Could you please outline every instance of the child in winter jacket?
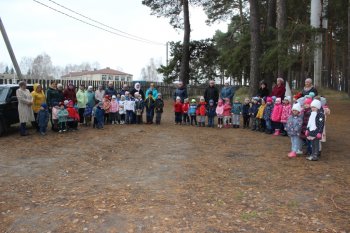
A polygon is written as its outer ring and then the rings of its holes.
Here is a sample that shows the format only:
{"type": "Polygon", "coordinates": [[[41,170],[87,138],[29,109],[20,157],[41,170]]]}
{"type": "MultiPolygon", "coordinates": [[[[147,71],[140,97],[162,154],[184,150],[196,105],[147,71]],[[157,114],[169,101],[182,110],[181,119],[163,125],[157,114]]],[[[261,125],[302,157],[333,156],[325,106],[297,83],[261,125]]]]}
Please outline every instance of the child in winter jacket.
{"type": "Polygon", "coordinates": [[[213,129],[214,125],[214,120],[216,113],[216,108],[214,104],[214,100],[210,99],[212,100],[209,100],[209,104],[207,108],[208,123],[208,127],[212,127],[213,129]]]}
{"type": "Polygon", "coordinates": [[[290,96],[286,96],[284,99],[282,108],[281,121],[282,125],[283,123],[282,131],[282,135],[285,136],[287,135],[287,133],[284,129],[287,122],[292,113],[291,98],[290,96]]]}
{"type": "Polygon", "coordinates": [[[111,119],[109,119],[111,124],[118,124],[118,118],[119,106],[116,95],[113,95],[110,103],[110,109],[109,118],[111,119]]]}
{"type": "Polygon", "coordinates": [[[53,104],[52,111],[52,119],[53,123],[52,128],[53,131],[58,132],[59,130],[58,117],[58,113],[60,109],[59,104],[58,102],[54,102],[53,104]]]}
{"type": "Polygon", "coordinates": [[[261,104],[258,110],[258,112],[256,118],[258,122],[258,130],[262,132],[264,132],[266,130],[266,126],[265,121],[263,117],[264,112],[266,105],[265,99],[263,97],[261,100],[261,104]]]}
{"type": "Polygon", "coordinates": [[[263,118],[265,121],[266,128],[265,133],[270,134],[272,133],[271,115],[273,108],[273,102],[271,97],[267,97],[266,104],[263,115],[263,118]]]}
{"type": "Polygon", "coordinates": [[[74,109],[74,105],[73,101],[69,101],[67,105],[68,116],[67,123],[68,130],[73,131],[71,130],[76,131],[78,126],[78,121],[79,123],[80,117],[78,111],[75,107],[74,109]]]}
{"type": "Polygon", "coordinates": [[[164,106],[164,102],[162,98],[162,94],[160,93],[158,93],[157,99],[155,101],[155,105],[156,119],[156,123],[158,126],[161,122],[161,118],[163,111],[164,106]]]}
{"type": "Polygon", "coordinates": [[[147,124],[153,124],[154,113],[155,107],[155,101],[153,97],[153,92],[149,92],[148,95],[148,96],[145,101],[146,113],[147,124]]]}
{"type": "Polygon", "coordinates": [[[242,104],[240,102],[240,98],[238,97],[236,97],[234,103],[233,102],[231,111],[232,117],[232,122],[233,128],[239,128],[240,122],[240,116],[242,112],[242,104]]]}
{"type": "MultiPolygon", "coordinates": [[[[145,104],[146,103],[142,100],[142,96],[137,92],[134,94],[135,98],[135,107],[136,119],[136,124],[142,124],[143,122],[143,115],[145,104]]],[[[148,121],[147,122],[148,124],[148,121]]]]}
{"type": "Polygon", "coordinates": [[[227,98],[226,97],[225,101],[223,113],[224,121],[224,127],[227,128],[229,127],[229,120],[231,116],[231,107],[232,109],[230,102],[231,101],[227,98]]]}
{"type": "Polygon", "coordinates": [[[200,127],[204,127],[205,126],[206,112],[206,108],[207,102],[206,104],[205,99],[202,95],[200,98],[200,101],[197,107],[198,116],[199,116],[198,122],[198,126],[200,127]]]}
{"type": "Polygon", "coordinates": [[[311,141],[308,140],[306,135],[307,127],[308,122],[311,114],[311,107],[310,107],[312,100],[312,98],[308,98],[304,100],[304,105],[302,110],[303,120],[302,128],[301,130],[300,137],[304,143],[304,144],[306,147],[306,153],[307,155],[311,155],[312,151],[311,145],[311,141]]]}
{"type": "Polygon", "coordinates": [[[85,124],[86,126],[90,126],[91,124],[92,112],[92,108],[88,103],[85,108],[83,116],[85,119],[85,124]]]}
{"type": "Polygon", "coordinates": [[[59,105],[59,109],[60,108],[57,115],[58,115],[58,121],[59,133],[66,132],[67,127],[67,123],[68,111],[66,110],[63,102],[62,101],[59,105]]]}
{"type": "Polygon", "coordinates": [[[301,147],[300,134],[303,120],[301,114],[300,116],[301,108],[301,107],[299,103],[297,103],[293,105],[292,111],[292,115],[288,118],[287,122],[284,127],[286,128],[284,128],[291,140],[291,152],[287,154],[289,155],[287,156],[291,158],[296,157],[297,154],[302,154],[301,150],[300,149],[301,147]]]}
{"type": "Polygon", "coordinates": [[[224,108],[223,101],[224,100],[220,99],[218,100],[218,104],[216,108],[216,114],[218,118],[218,126],[216,127],[221,128],[223,127],[223,116],[224,108]]]}
{"type": "Polygon", "coordinates": [[[325,117],[323,112],[319,110],[321,109],[321,103],[318,99],[314,99],[311,104],[311,107],[312,111],[307,125],[307,129],[306,133],[307,139],[311,141],[312,153],[312,154],[305,159],[312,161],[317,161],[319,158],[319,147],[320,143],[319,142],[322,137],[322,135],[324,127],[324,121],[325,117]]]}
{"type": "Polygon", "coordinates": [[[110,120],[110,117],[109,116],[111,104],[110,100],[110,96],[106,95],[105,96],[103,100],[103,102],[104,116],[105,124],[108,124],[110,120]]]}
{"type": "Polygon", "coordinates": [[[283,107],[281,102],[281,98],[276,98],[276,100],[272,111],[271,118],[272,124],[275,131],[274,136],[278,136],[280,135],[281,127],[282,127],[281,120],[282,111],[283,107]]]}
{"type": "Polygon", "coordinates": [[[177,96],[174,105],[175,119],[175,123],[176,125],[180,124],[181,126],[182,118],[182,106],[181,97],[179,96],[177,96]]]}
{"type": "Polygon", "coordinates": [[[100,101],[97,105],[97,106],[95,114],[96,122],[97,123],[96,128],[99,129],[103,129],[104,125],[104,114],[105,116],[103,105],[102,101],[101,103],[100,101]]]}
{"type": "Polygon", "coordinates": [[[188,124],[189,126],[190,122],[190,117],[188,112],[189,108],[189,100],[190,99],[186,98],[185,97],[184,102],[182,106],[183,120],[183,124],[188,124]]]}
{"type": "Polygon", "coordinates": [[[121,95],[120,100],[118,103],[119,105],[119,112],[120,120],[120,124],[124,124],[125,122],[125,96],[123,95],[121,95]]]}
{"type": "Polygon", "coordinates": [[[135,104],[135,98],[128,92],[126,92],[125,95],[125,102],[124,106],[126,113],[126,124],[133,124],[134,122],[135,104]]]}
{"type": "Polygon", "coordinates": [[[190,123],[193,127],[193,125],[197,126],[196,112],[197,110],[197,104],[195,99],[193,99],[192,98],[191,103],[189,107],[188,113],[190,117],[190,123]]]}
{"type": "Polygon", "coordinates": [[[252,100],[251,107],[250,105],[249,112],[250,120],[252,128],[252,131],[258,130],[258,122],[256,116],[258,112],[259,106],[260,106],[258,102],[259,100],[259,98],[258,97],[254,97],[252,100]]]}
{"type": "Polygon", "coordinates": [[[47,128],[49,119],[49,115],[48,108],[46,103],[42,103],[40,109],[37,114],[37,123],[39,127],[39,131],[42,136],[46,135],[47,128]]]}
{"type": "Polygon", "coordinates": [[[245,98],[244,103],[242,107],[243,124],[243,128],[249,128],[250,119],[249,112],[250,104],[250,100],[249,98],[245,98]]]}

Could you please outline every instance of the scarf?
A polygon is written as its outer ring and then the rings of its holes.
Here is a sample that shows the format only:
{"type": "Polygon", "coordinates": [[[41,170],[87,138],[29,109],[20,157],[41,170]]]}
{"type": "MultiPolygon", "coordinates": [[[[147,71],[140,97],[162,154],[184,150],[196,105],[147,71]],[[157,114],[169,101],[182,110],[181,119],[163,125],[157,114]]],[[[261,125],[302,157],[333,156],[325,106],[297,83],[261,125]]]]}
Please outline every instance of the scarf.
{"type": "Polygon", "coordinates": [[[316,120],[317,112],[313,111],[312,111],[309,119],[307,127],[308,127],[310,131],[312,131],[316,130],[317,126],[316,128],[316,120]]]}

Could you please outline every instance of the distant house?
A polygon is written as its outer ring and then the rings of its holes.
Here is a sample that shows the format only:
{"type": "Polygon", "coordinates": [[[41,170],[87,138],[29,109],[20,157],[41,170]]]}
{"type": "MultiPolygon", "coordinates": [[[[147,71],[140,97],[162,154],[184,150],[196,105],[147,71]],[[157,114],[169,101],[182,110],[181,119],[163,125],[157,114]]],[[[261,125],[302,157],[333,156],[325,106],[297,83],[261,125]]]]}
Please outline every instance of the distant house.
{"type": "Polygon", "coordinates": [[[62,81],[63,80],[70,80],[75,79],[73,80],[90,81],[123,81],[132,82],[133,80],[133,75],[116,70],[108,68],[98,70],[88,71],[75,72],[71,72],[68,74],[61,76],[62,81]]]}

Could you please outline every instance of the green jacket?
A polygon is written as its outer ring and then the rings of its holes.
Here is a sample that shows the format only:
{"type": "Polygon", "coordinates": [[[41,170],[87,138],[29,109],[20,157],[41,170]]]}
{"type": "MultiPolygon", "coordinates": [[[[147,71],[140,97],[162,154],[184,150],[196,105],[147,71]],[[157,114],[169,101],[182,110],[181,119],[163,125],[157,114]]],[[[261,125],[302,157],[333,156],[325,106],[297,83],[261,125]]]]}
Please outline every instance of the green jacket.
{"type": "Polygon", "coordinates": [[[87,94],[86,96],[86,91],[83,91],[79,89],[77,93],[76,92],[77,104],[78,108],[85,108],[88,101],[87,94]]]}

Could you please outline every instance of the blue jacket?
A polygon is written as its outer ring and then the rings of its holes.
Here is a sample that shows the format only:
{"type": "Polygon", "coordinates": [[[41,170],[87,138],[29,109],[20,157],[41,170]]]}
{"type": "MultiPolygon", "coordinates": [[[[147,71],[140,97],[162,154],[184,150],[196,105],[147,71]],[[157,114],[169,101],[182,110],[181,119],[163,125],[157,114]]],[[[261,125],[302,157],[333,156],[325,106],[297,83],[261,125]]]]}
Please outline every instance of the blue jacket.
{"type": "Polygon", "coordinates": [[[272,104],[266,104],[266,106],[264,110],[263,117],[263,118],[265,121],[270,120],[271,115],[274,105],[272,104]]]}
{"type": "Polygon", "coordinates": [[[182,87],[181,89],[177,88],[174,93],[173,96],[173,100],[175,101],[177,96],[179,96],[181,99],[182,104],[184,101],[184,99],[188,98],[187,90],[186,87],[182,87]]]}
{"type": "Polygon", "coordinates": [[[191,116],[196,116],[197,104],[195,103],[191,103],[189,107],[188,114],[191,116]]]}
{"type": "Polygon", "coordinates": [[[86,117],[91,117],[92,115],[92,109],[93,111],[92,106],[91,108],[89,104],[88,104],[85,109],[84,112],[83,116],[86,117]]]}
{"type": "Polygon", "coordinates": [[[44,127],[48,125],[49,118],[49,114],[48,110],[44,109],[46,110],[39,110],[37,117],[37,122],[39,126],[40,127],[44,127]]]}
{"type": "Polygon", "coordinates": [[[257,117],[256,116],[258,112],[259,108],[260,105],[257,103],[255,104],[253,103],[251,107],[249,109],[249,115],[253,117],[257,117]]]}
{"type": "Polygon", "coordinates": [[[242,107],[242,115],[244,116],[248,116],[249,114],[249,109],[250,107],[249,102],[248,104],[244,104],[242,107]]]}
{"type": "Polygon", "coordinates": [[[302,128],[303,121],[303,117],[301,115],[297,115],[297,116],[292,115],[290,116],[289,116],[288,120],[285,126],[285,130],[286,130],[289,136],[299,136],[302,128]]]}
{"type": "Polygon", "coordinates": [[[98,122],[101,123],[104,121],[104,110],[100,108],[102,107],[98,106],[96,109],[96,111],[95,116],[98,122]]]}
{"type": "Polygon", "coordinates": [[[238,115],[242,113],[242,104],[240,103],[233,103],[231,110],[231,114],[232,112],[233,114],[238,115]]]}
{"type": "Polygon", "coordinates": [[[234,92],[232,87],[223,87],[221,90],[221,98],[229,98],[231,101],[234,95],[234,92]]]}
{"type": "Polygon", "coordinates": [[[216,107],[214,106],[208,106],[207,111],[207,116],[210,117],[214,117],[216,114],[216,107]]]}
{"type": "MultiPolygon", "coordinates": [[[[158,92],[156,88],[153,88],[152,93],[153,99],[156,100],[158,96],[158,92]]],[[[146,97],[148,97],[148,93],[152,90],[150,88],[148,89],[147,90],[145,94],[146,97]]]]}

